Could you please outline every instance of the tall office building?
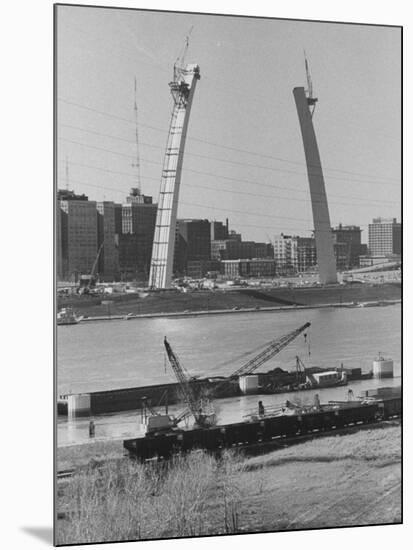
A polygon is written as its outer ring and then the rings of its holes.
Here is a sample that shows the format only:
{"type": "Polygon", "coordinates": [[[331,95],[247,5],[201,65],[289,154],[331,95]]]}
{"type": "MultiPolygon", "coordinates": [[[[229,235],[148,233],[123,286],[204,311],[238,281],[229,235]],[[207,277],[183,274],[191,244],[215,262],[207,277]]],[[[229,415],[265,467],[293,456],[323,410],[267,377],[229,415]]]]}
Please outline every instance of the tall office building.
{"type": "Polygon", "coordinates": [[[130,194],[120,208],[115,204],[114,222],[117,230],[121,229],[119,236],[119,266],[122,280],[139,280],[143,282],[147,282],[149,275],[151,257],[153,240],[157,211],[157,205],[152,203],[152,197],[141,194],[137,188],[132,188],[130,194]],[[121,219],[118,213],[121,212],[121,219]]]}
{"type": "Polygon", "coordinates": [[[115,235],[119,236],[122,232],[122,204],[120,203],[114,203],[114,215],[115,231],[115,235]]]}
{"type": "Polygon", "coordinates": [[[237,239],[227,239],[223,240],[215,240],[211,241],[211,258],[215,260],[230,260],[237,259],[241,258],[241,242],[237,239]]]}
{"type": "Polygon", "coordinates": [[[88,196],[84,195],[86,194],[80,194],[82,195],[76,194],[73,190],[65,189],[59,189],[57,192],[57,199],[58,201],[63,200],[79,200],[88,201],[88,196]]]}
{"type": "MultiPolygon", "coordinates": [[[[346,246],[342,246],[342,253],[345,257],[344,264],[340,263],[343,269],[349,269],[359,267],[359,257],[363,252],[365,247],[361,243],[361,230],[359,226],[338,224],[340,225],[333,229],[334,241],[334,245],[341,245],[345,244],[346,246]]],[[[338,263],[337,266],[339,268],[338,263]]]]}
{"type": "Polygon", "coordinates": [[[153,197],[141,194],[137,188],[132,188],[130,193],[122,207],[122,234],[145,233],[152,230],[154,216],[156,220],[157,205],[152,203],[152,198],[153,197]]]}
{"type": "Polygon", "coordinates": [[[108,281],[118,280],[119,276],[119,259],[118,238],[116,232],[115,209],[115,203],[109,201],[97,202],[98,241],[98,251],[102,247],[100,252],[97,270],[101,279],[108,281]]]}
{"type": "Polygon", "coordinates": [[[223,222],[219,221],[212,221],[210,222],[211,232],[211,242],[215,240],[224,240],[228,239],[229,232],[228,225],[228,220],[227,218],[225,225],[223,222]]]}
{"type": "Polygon", "coordinates": [[[380,218],[374,218],[371,224],[369,224],[368,236],[369,240],[369,256],[388,256],[396,254],[401,254],[401,223],[397,222],[396,218],[380,218]]]}
{"type": "Polygon", "coordinates": [[[157,205],[152,203],[152,197],[141,194],[137,189],[133,188],[123,204],[106,201],[99,202],[89,201],[87,195],[77,195],[73,191],[59,190],[56,227],[56,247],[58,275],[60,279],[77,280],[80,274],[89,274],[100,250],[96,271],[101,280],[112,281],[121,278],[125,280],[135,279],[147,282],[149,272],[156,215],[157,205]]]}
{"type": "Polygon", "coordinates": [[[202,276],[202,268],[203,264],[207,270],[207,263],[211,258],[211,229],[209,220],[205,219],[182,219],[176,221],[176,234],[175,249],[174,268],[176,273],[184,274],[188,274],[188,265],[191,264],[198,276],[202,276]]]}
{"type": "Polygon", "coordinates": [[[55,236],[55,244],[56,266],[56,276],[58,281],[63,280],[63,268],[62,245],[62,231],[61,227],[62,223],[62,214],[60,206],[60,201],[56,199],[55,210],[55,225],[56,229],[55,236]]]}
{"type": "Polygon", "coordinates": [[[98,243],[97,210],[95,201],[89,201],[84,195],[80,196],[76,195],[72,192],[66,192],[62,195],[57,194],[60,202],[61,226],[60,224],[61,237],[62,278],[66,280],[73,280],[77,281],[81,274],[89,274],[91,271],[96,258],[98,247],[98,243]],[[64,199],[59,199],[60,196],[64,196],[64,199]]]}

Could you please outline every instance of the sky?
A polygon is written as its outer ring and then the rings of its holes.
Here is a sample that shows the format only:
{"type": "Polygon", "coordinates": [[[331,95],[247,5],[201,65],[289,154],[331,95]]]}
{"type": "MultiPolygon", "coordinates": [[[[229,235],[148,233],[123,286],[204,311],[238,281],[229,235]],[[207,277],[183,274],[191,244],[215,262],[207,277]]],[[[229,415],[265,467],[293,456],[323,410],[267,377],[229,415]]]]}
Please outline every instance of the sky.
{"type": "Polygon", "coordinates": [[[178,218],[229,219],[230,228],[242,233],[244,240],[268,241],[280,233],[310,235],[313,225],[303,146],[292,90],[297,86],[305,86],[304,49],[309,61],[315,95],[319,100],[313,117],[323,168],[332,226],[351,223],[362,227],[362,242],[367,242],[367,228],[373,217],[400,217],[401,195],[401,35],[400,28],[195,14],[180,14],[131,10],[60,6],[57,13],[57,179],[59,188],[69,187],[93,200],[123,201],[137,181],[134,106],[134,78],[137,82],[138,128],[141,190],[157,202],[172,104],[168,83],[172,80],[173,66],[189,33],[189,41],[186,62],[200,65],[201,78],[197,85],[189,123],[179,201],[178,218]]]}

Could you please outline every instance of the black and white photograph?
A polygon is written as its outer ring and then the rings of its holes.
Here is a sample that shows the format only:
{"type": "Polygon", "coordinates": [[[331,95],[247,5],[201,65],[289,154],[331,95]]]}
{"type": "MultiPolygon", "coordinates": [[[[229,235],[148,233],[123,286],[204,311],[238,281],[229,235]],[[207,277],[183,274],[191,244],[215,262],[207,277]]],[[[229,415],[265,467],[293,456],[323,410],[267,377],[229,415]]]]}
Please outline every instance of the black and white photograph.
{"type": "Polygon", "coordinates": [[[54,193],[54,542],[56,546],[271,533],[301,531],[402,524],[402,262],[403,258],[402,173],[402,25],[270,17],[125,8],[115,7],[54,4],[54,193]]]}

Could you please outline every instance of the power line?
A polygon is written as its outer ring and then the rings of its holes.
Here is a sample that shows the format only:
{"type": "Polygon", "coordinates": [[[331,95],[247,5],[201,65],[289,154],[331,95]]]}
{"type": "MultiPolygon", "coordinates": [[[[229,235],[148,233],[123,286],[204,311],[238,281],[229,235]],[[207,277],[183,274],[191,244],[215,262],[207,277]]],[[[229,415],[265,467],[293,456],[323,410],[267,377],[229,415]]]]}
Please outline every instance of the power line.
{"type": "MultiPolygon", "coordinates": [[[[199,188],[205,189],[217,192],[225,192],[233,194],[250,196],[254,197],[284,200],[299,202],[310,204],[310,202],[308,199],[293,197],[289,197],[274,195],[262,194],[256,193],[237,190],[236,189],[235,193],[233,189],[227,189],[220,187],[219,189],[207,186],[202,185],[197,183],[193,188],[195,190],[199,188]]],[[[337,204],[352,207],[354,207],[354,203],[347,203],[340,201],[328,201],[329,204],[337,204]]],[[[357,206],[364,207],[371,207],[371,204],[360,204],[357,206]]],[[[315,202],[320,204],[325,202],[323,200],[310,201],[315,202]]],[[[186,187],[187,187],[187,184],[182,184],[186,187]]],[[[389,200],[385,202],[388,204],[389,200]]]]}
{"type": "Polygon", "coordinates": [[[126,192],[125,191],[106,186],[103,186],[85,182],[77,180],[72,178],[71,180],[72,182],[81,184],[85,186],[90,187],[112,191],[120,194],[124,194],[126,192]]]}
{"type": "MultiPolygon", "coordinates": [[[[70,164],[74,166],[78,166],[93,169],[100,171],[105,172],[112,174],[126,176],[131,178],[135,178],[136,176],[127,172],[117,171],[112,170],[103,168],[96,166],[70,161],[70,164]]],[[[150,179],[159,180],[159,178],[149,178],[149,177],[146,179],[150,179]]]]}
{"type": "MultiPolygon", "coordinates": [[[[308,204],[309,200],[308,199],[286,196],[263,194],[238,190],[236,190],[236,195],[242,195],[256,197],[300,202],[308,204]]],[[[217,188],[206,186],[198,183],[193,187],[191,189],[195,190],[199,188],[213,191],[234,194],[234,189],[226,189],[221,187],[217,188]]],[[[121,175],[126,175],[131,178],[134,178],[135,176],[121,172],[107,170],[79,163],[75,163],[71,162],[71,164],[82,166],[121,175]]],[[[347,203],[340,201],[329,201],[329,204],[338,204],[346,206],[353,207],[354,203],[347,203]]],[[[147,176],[146,178],[154,181],[158,181],[161,179],[147,176]]],[[[362,207],[371,207],[370,203],[368,204],[358,204],[362,207]]],[[[183,182],[182,186],[189,189],[189,185],[183,182]]],[[[318,203],[323,201],[314,201],[318,203]]],[[[390,201],[386,201],[387,204],[390,201]]]]}
{"type": "MultiPolygon", "coordinates": [[[[132,120],[109,113],[90,107],[59,97],[58,100],[65,103],[102,115],[111,118],[125,122],[132,125],[135,123],[132,120]]],[[[140,125],[149,128],[166,133],[166,130],[140,123],[140,125]]]]}
{"type": "MultiPolygon", "coordinates": [[[[256,214],[249,212],[243,211],[239,211],[231,209],[231,212],[244,214],[256,216],[263,216],[272,218],[275,217],[285,219],[289,219],[296,220],[301,218],[281,216],[277,216],[266,214],[260,213],[256,214]]],[[[95,187],[100,187],[93,184],[89,184],[89,183],[73,179],[71,181],[88,186],[95,187]]],[[[193,206],[202,206],[196,204],[180,202],[182,204],[193,206]]],[[[121,192],[121,191],[108,187],[103,188],[107,190],[112,190],[117,192],[121,192]]],[[[221,209],[218,207],[215,209],[221,210],[228,211],[228,209],[221,209]]],[[[301,219],[303,222],[307,220],[301,219]]],[[[206,205],[205,208],[209,208],[206,205]]]]}
{"type": "MultiPolygon", "coordinates": [[[[263,216],[268,217],[272,217],[271,215],[259,214],[253,214],[250,212],[224,209],[219,207],[198,204],[185,202],[186,203],[179,203],[188,206],[194,206],[207,209],[216,210],[238,214],[245,216],[246,214],[260,217],[263,216]]],[[[274,218],[281,218],[290,219],[296,221],[308,221],[303,218],[290,218],[279,216],[274,216],[274,218]]],[[[251,225],[242,223],[242,225],[247,227],[247,226],[260,228],[264,228],[275,227],[273,226],[251,225]]],[[[303,228],[299,231],[309,231],[313,232],[315,230],[312,228],[303,228]]],[[[368,227],[368,224],[357,224],[358,227],[368,227]]],[[[322,230],[318,232],[326,232],[330,234],[333,232],[329,230],[322,230]]],[[[278,226],[283,228],[286,226],[278,226]]]]}
{"type": "MultiPolygon", "coordinates": [[[[192,206],[213,210],[217,210],[233,214],[247,215],[259,217],[265,217],[277,219],[284,219],[296,221],[303,221],[307,222],[307,219],[303,218],[291,217],[277,215],[271,214],[265,214],[261,212],[256,214],[252,212],[247,211],[224,208],[213,206],[204,205],[193,203],[180,201],[179,205],[192,206]]],[[[117,193],[123,193],[124,191],[117,189],[109,187],[105,187],[78,180],[72,178],[71,181],[90,187],[103,189],[107,190],[111,190],[117,193]]],[[[359,227],[367,227],[369,224],[358,224],[359,227]]],[[[309,228],[301,230],[309,231],[313,231],[313,229],[307,229],[309,228]]],[[[258,227],[270,227],[268,226],[255,226],[258,227]]],[[[247,226],[249,224],[244,224],[247,226]]]]}
{"type": "MultiPolygon", "coordinates": [[[[207,144],[216,147],[244,154],[248,154],[262,158],[288,163],[301,166],[307,166],[301,162],[274,156],[237,148],[222,144],[218,144],[204,139],[193,136],[188,136],[187,139],[207,144]]],[[[331,168],[327,166],[323,166],[323,171],[332,171],[363,177],[372,178],[376,184],[384,185],[388,182],[392,181],[396,183],[387,183],[387,185],[400,186],[400,181],[396,178],[387,178],[368,174],[349,171],[335,168],[331,168]],[[378,180],[385,180],[382,182],[376,181],[378,180]]],[[[125,122],[129,124],[135,124],[132,120],[109,113],[74,102],[60,97],[58,100],[71,105],[111,118],[125,122]]],[[[150,125],[140,123],[141,126],[167,134],[166,130],[150,125]]],[[[363,183],[370,183],[372,182],[366,181],[363,183]]],[[[328,176],[331,178],[334,176],[328,176]]],[[[335,179],[341,179],[336,177],[335,179]]]]}
{"type": "MultiPolygon", "coordinates": [[[[293,197],[287,196],[289,197],[274,195],[262,194],[238,190],[237,189],[236,194],[262,198],[284,200],[308,203],[308,199],[293,197]]],[[[196,189],[200,188],[217,192],[221,192],[234,194],[234,189],[226,189],[219,186],[219,189],[197,183],[192,189],[196,189]]],[[[93,166],[80,163],[70,162],[74,165],[95,169],[119,175],[125,175],[131,178],[136,178],[131,174],[126,173],[108,170],[93,166]]],[[[329,204],[338,204],[353,207],[354,203],[345,203],[341,201],[329,201],[329,204]]],[[[161,179],[148,176],[144,179],[149,179],[154,181],[158,181],[161,179]]],[[[371,207],[370,203],[368,204],[358,204],[362,207],[371,207]]],[[[182,186],[187,188],[189,186],[183,182],[182,186]]],[[[320,200],[315,202],[321,202],[320,200]]],[[[387,204],[390,201],[386,201],[387,204]]]]}
{"type": "MultiPolygon", "coordinates": [[[[224,163],[261,169],[284,173],[294,174],[306,177],[306,173],[288,170],[280,168],[271,167],[227,159],[223,159],[219,158],[186,151],[184,156],[190,156],[207,159],[208,160],[213,160],[224,163]]],[[[131,144],[135,144],[137,143],[128,139],[104,133],[86,129],[80,127],[67,124],[61,124],[60,126],[78,130],[95,135],[106,137],[131,144]]],[[[377,182],[374,182],[342,178],[329,175],[327,179],[334,179],[347,182],[350,181],[353,183],[377,183],[377,182]]],[[[156,145],[141,141],[140,144],[149,147],[163,151],[162,147],[156,145]]],[[[379,182],[379,185],[383,183],[379,182]]]]}
{"type": "MultiPolygon", "coordinates": [[[[113,154],[133,160],[134,158],[131,154],[126,154],[104,148],[83,143],[77,141],[59,137],[58,140],[63,141],[70,143],[75,144],[89,148],[113,154]]],[[[148,162],[153,162],[151,161],[145,161],[148,162]]],[[[158,164],[156,163],[153,161],[154,164],[158,164]]]]}
{"type": "MultiPolygon", "coordinates": [[[[238,87],[233,87],[229,90],[221,85],[221,80],[213,78],[212,76],[202,76],[203,81],[212,82],[214,87],[214,91],[220,90],[227,95],[239,94],[243,97],[247,98],[249,102],[252,101],[256,104],[261,106],[265,96],[256,96],[252,97],[251,94],[244,92],[238,87]]],[[[151,61],[144,60],[140,57],[139,62],[147,65],[161,72],[166,75],[170,73],[170,63],[162,62],[158,59],[154,59],[154,56],[138,47],[133,41],[132,43],[133,48],[140,54],[142,53],[151,59],[151,61]]],[[[136,54],[129,48],[117,42],[117,47],[126,52],[129,58],[135,62],[136,60],[136,54]]],[[[89,32],[77,26],[69,25],[68,26],[80,32],[88,38],[93,40],[89,32]]],[[[340,122],[338,124],[344,124],[354,130],[354,122],[348,123],[336,117],[335,120],[340,122]]],[[[395,138],[381,131],[380,133],[388,139],[396,140],[395,138]]],[[[135,38],[131,30],[127,29],[131,36],[135,38]]],[[[358,125],[358,128],[364,129],[364,127],[358,125]]],[[[400,143],[400,137],[396,139],[400,143]]],[[[331,119],[331,113],[328,118],[331,119]]],[[[395,181],[400,181],[395,179],[391,178],[395,181]]],[[[294,162],[292,161],[284,161],[287,162],[294,162]]],[[[382,179],[389,179],[387,178],[379,178],[382,179]]],[[[96,41],[96,36],[94,40],[96,41]]]]}
{"type": "MultiPolygon", "coordinates": [[[[272,184],[267,184],[250,180],[243,179],[220,175],[208,172],[200,171],[184,167],[183,172],[189,172],[214,178],[223,179],[240,183],[245,183],[274,189],[275,188],[283,190],[293,191],[307,194],[309,191],[283,187],[272,184]]],[[[108,149],[64,138],[58,137],[59,140],[75,144],[100,151],[131,159],[135,158],[131,155],[122,153],[108,149]]],[[[398,204],[398,201],[381,201],[377,199],[365,199],[357,197],[334,195],[329,195],[336,198],[353,199],[357,201],[368,201],[369,205],[372,202],[383,203],[390,204],[388,203],[398,204]]],[[[158,162],[143,158],[140,160],[146,163],[159,166],[158,162]]],[[[316,193],[321,197],[323,197],[323,193],[316,193]]]]}

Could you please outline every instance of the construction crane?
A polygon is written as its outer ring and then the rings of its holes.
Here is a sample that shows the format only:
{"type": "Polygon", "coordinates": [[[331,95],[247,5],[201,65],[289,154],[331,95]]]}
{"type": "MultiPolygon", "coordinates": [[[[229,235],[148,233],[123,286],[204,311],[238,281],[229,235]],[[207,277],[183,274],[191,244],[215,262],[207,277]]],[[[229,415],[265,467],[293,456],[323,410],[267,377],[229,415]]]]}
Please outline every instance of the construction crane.
{"type": "Polygon", "coordinates": [[[310,385],[314,387],[319,385],[316,379],[313,375],[311,371],[307,369],[303,362],[299,356],[296,356],[296,365],[297,373],[299,372],[303,374],[305,379],[305,383],[312,384],[310,385]]]}
{"type": "Polygon", "coordinates": [[[89,275],[81,275],[80,280],[79,293],[85,294],[89,293],[91,287],[95,285],[95,274],[99,258],[103,248],[104,244],[103,241],[99,248],[90,273],[89,275]]]}
{"type": "Polygon", "coordinates": [[[312,112],[311,110],[311,115],[312,117],[315,109],[316,103],[318,100],[317,98],[313,97],[313,88],[311,76],[309,69],[309,66],[305,51],[304,50],[305,65],[307,81],[307,87],[308,85],[307,92],[307,101],[308,105],[313,107],[312,112]]]}
{"type": "Polygon", "coordinates": [[[200,417],[198,404],[191,387],[191,380],[188,374],[184,372],[176,356],[165,338],[164,342],[168,357],[182,390],[187,408],[178,415],[175,419],[175,423],[177,424],[186,417],[192,414],[198,424],[204,422],[205,426],[205,416],[207,419],[207,423],[211,424],[213,420],[214,414],[212,410],[206,413],[205,408],[212,407],[211,400],[214,394],[229,382],[241,376],[249,375],[277,354],[288,345],[300,334],[312,324],[308,322],[303,325],[283,336],[272,341],[259,353],[239,368],[222,382],[214,387],[213,392],[209,394],[202,407],[202,418],[197,418],[200,417]]]}
{"type": "Polygon", "coordinates": [[[191,33],[193,29],[192,25],[185,39],[184,44],[181,51],[176,60],[174,64],[173,71],[173,81],[178,83],[182,79],[182,75],[185,71],[185,60],[189,45],[189,38],[191,33]]]}
{"type": "Polygon", "coordinates": [[[297,375],[300,376],[299,372],[300,373],[304,374],[304,383],[308,382],[311,386],[315,387],[319,385],[316,379],[313,375],[312,372],[307,369],[299,356],[296,356],[296,363],[297,375]]]}
{"type": "Polygon", "coordinates": [[[306,369],[304,364],[298,355],[297,357],[296,355],[296,366],[297,380],[297,384],[305,384],[307,378],[306,377],[306,369]]]}
{"type": "MultiPolygon", "coordinates": [[[[174,352],[166,337],[164,339],[164,345],[171,365],[180,387],[181,392],[188,409],[194,418],[196,423],[200,426],[205,426],[212,425],[215,421],[215,416],[212,410],[210,410],[210,405],[206,411],[204,405],[196,397],[190,382],[193,380],[181,364],[177,356],[174,352]]],[[[176,424],[189,414],[186,409],[182,415],[182,413],[175,419],[174,423],[176,424]]]]}
{"type": "Polygon", "coordinates": [[[231,379],[250,374],[256,370],[259,367],[277,354],[294,340],[297,336],[310,327],[311,323],[307,322],[307,323],[276,340],[272,341],[265,349],[234,372],[229,378],[231,379]]]}

